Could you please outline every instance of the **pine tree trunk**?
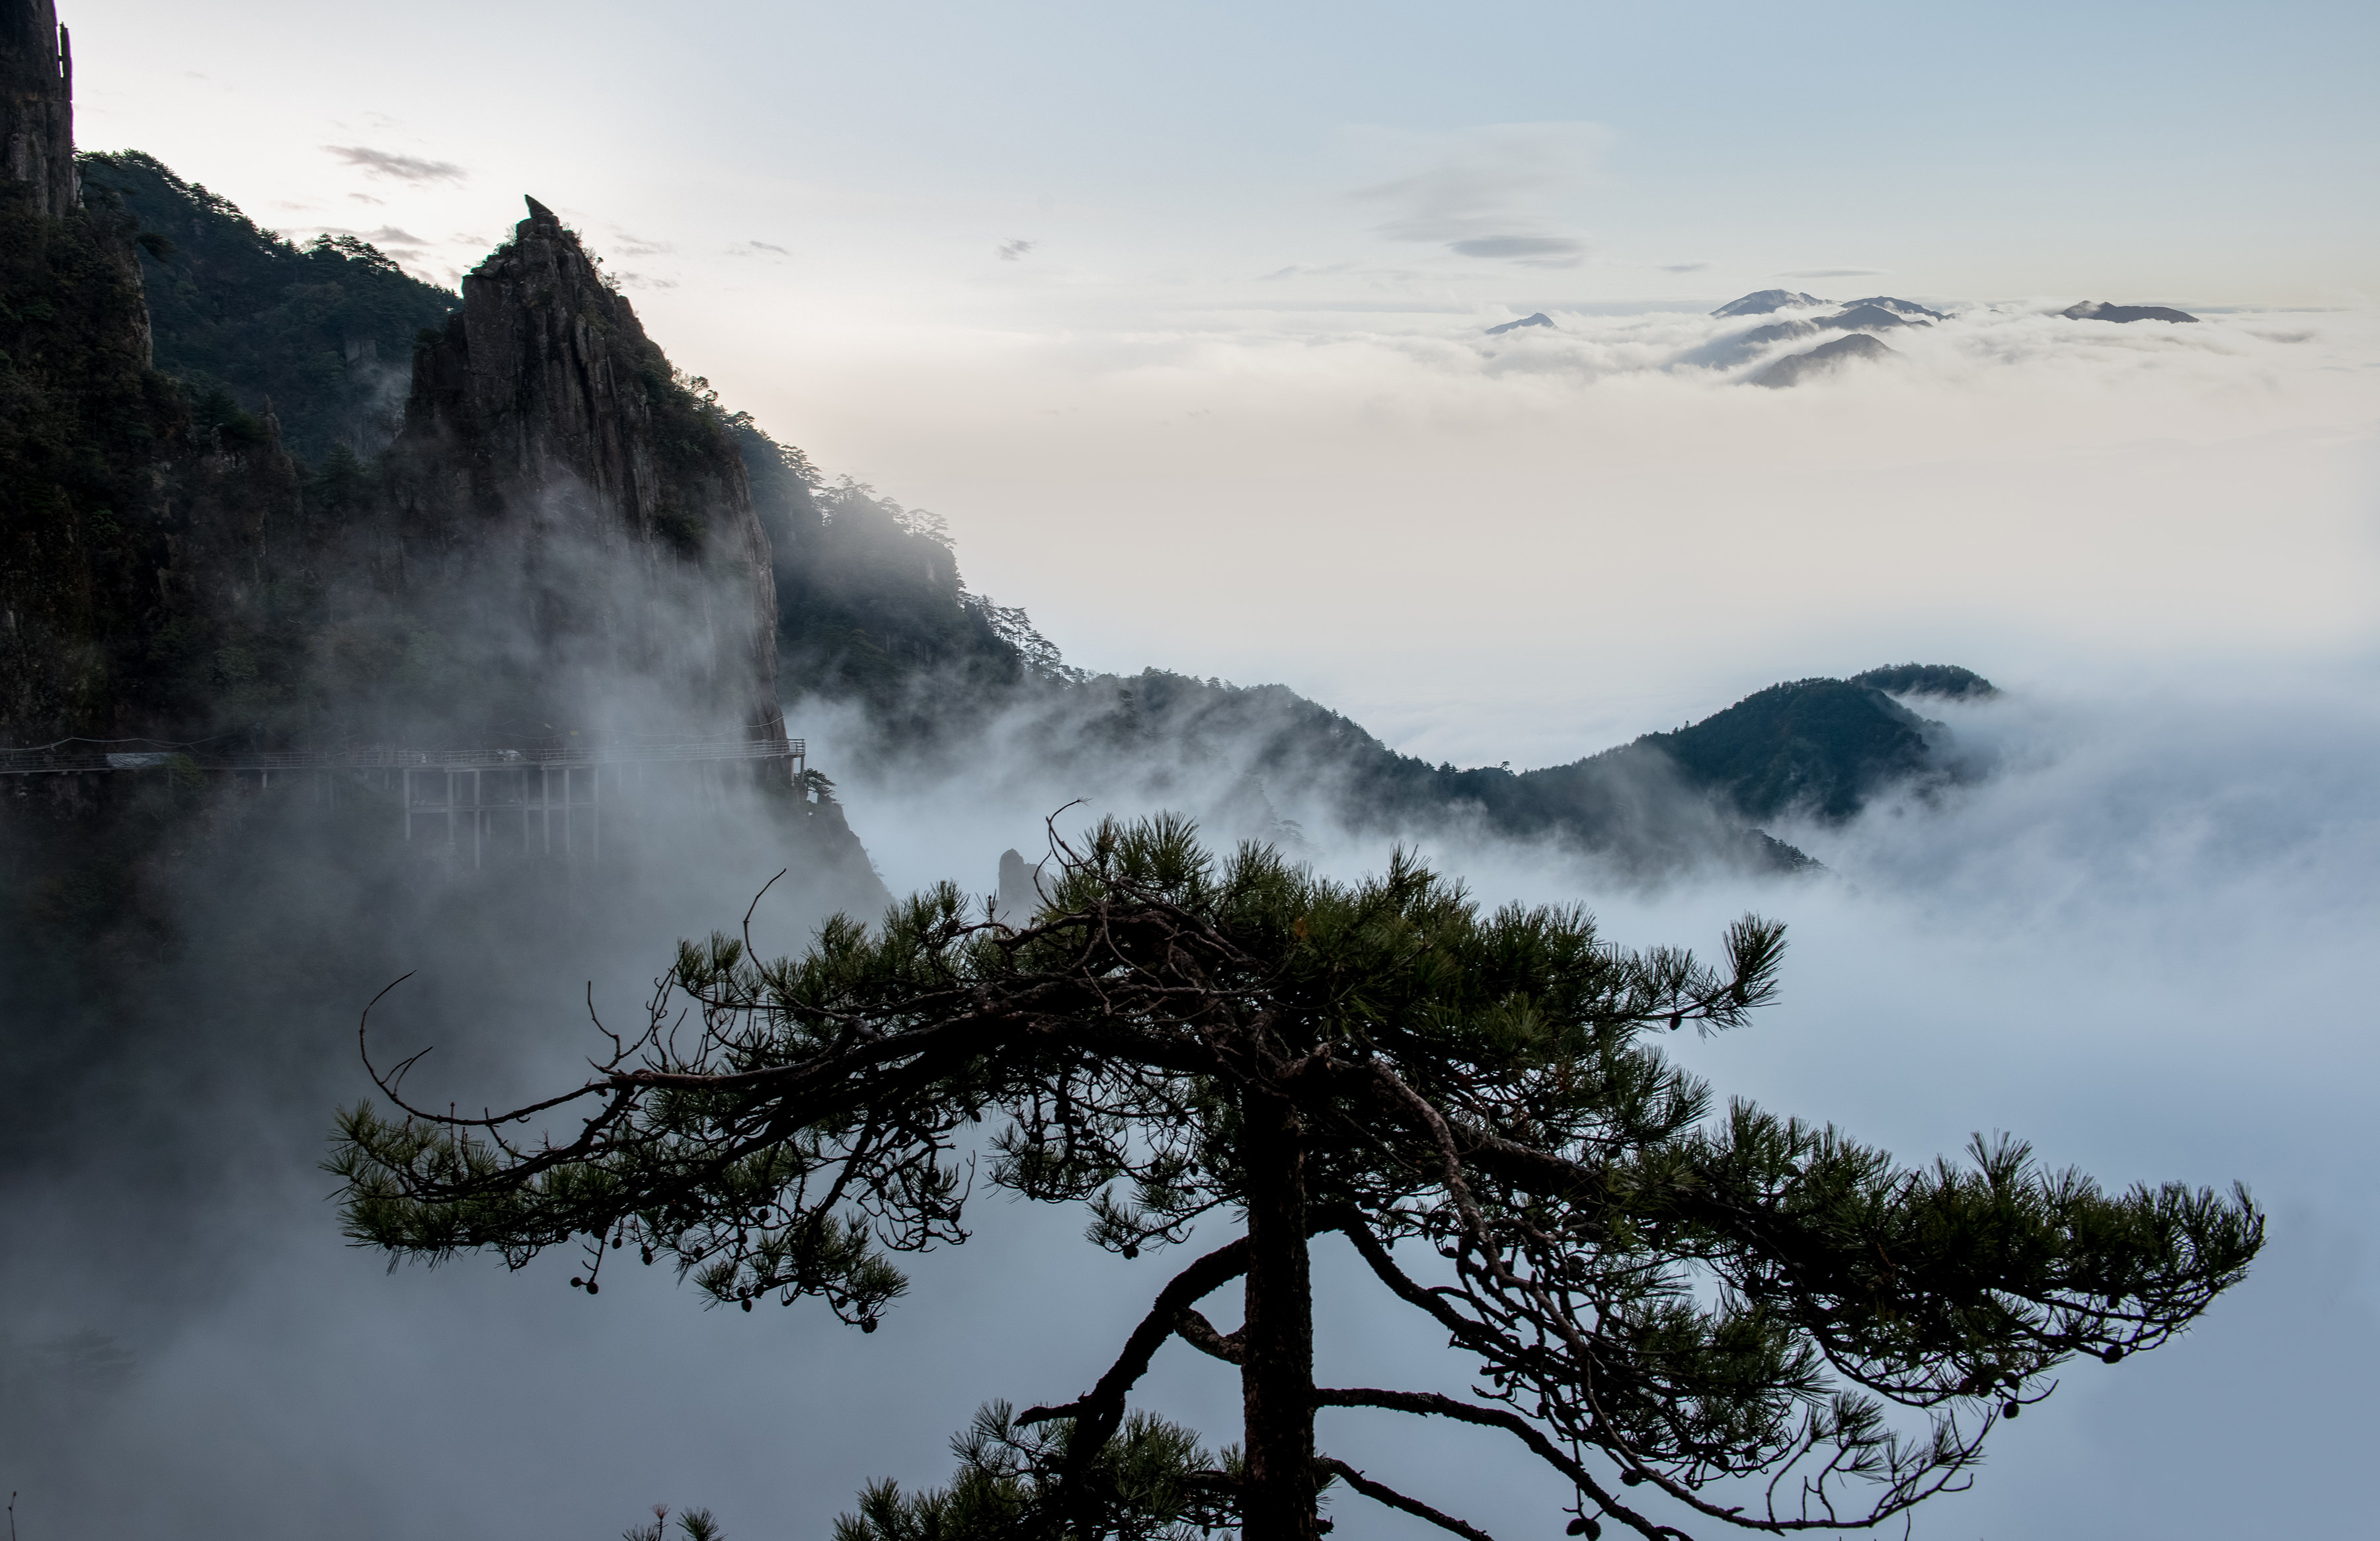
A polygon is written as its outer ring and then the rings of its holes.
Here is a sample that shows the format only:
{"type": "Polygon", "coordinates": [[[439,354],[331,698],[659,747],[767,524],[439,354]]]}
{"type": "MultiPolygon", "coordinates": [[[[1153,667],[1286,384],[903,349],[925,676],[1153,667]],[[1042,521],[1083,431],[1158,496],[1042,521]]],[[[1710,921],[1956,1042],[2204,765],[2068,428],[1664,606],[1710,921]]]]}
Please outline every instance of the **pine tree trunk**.
{"type": "Polygon", "coordinates": [[[1246,1171],[1250,1264],[1245,1279],[1243,1378],[1245,1454],[1243,1541],[1314,1541],[1318,1535],[1314,1480],[1312,1308],[1307,1248],[1302,1127],[1286,1101],[1253,1089],[1245,1097],[1243,1157],[1246,1171]]]}

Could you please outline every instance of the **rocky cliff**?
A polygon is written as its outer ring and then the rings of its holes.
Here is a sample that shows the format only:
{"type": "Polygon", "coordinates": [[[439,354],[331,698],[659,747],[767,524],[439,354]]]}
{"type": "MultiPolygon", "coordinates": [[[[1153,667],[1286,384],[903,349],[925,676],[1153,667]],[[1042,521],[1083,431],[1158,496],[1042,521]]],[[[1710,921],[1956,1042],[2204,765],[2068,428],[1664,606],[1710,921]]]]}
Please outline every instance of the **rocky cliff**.
{"type": "MultiPolygon", "coordinates": [[[[116,157],[86,199],[77,184],[67,43],[50,0],[0,0],[0,747],[78,737],[289,743],[334,738],[464,738],[594,732],[732,734],[781,743],[771,561],[737,444],[715,407],[688,391],[572,233],[533,200],[514,237],[466,279],[462,304],[416,353],[400,440],[376,468],[334,454],[310,478],[285,449],[268,397],[237,402],[215,382],[188,389],[156,371],[141,263],[175,258],[173,234],[145,228],[134,197],[209,199],[140,157],[116,157]]],[[[358,268],[378,285],[354,306],[367,339],[403,278],[369,249],[301,251],[252,228],[246,267],[358,268]]],[[[242,309],[253,313],[271,295],[241,293],[242,309]]]]}
{"type": "Polygon", "coordinates": [[[417,352],[404,428],[390,457],[398,581],[474,657],[494,666],[476,708],[496,726],[579,722],[631,731],[732,732],[782,741],[775,651],[776,602],[768,540],[757,517],[743,460],[716,411],[684,384],[575,235],[532,199],[513,237],[463,280],[464,305],[417,352]]]}
{"type": "Polygon", "coordinates": [[[71,57],[67,30],[58,25],[52,0],[0,0],[0,162],[9,178],[26,187],[34,213],[61,217],[78,203],[72,138],[71,57]]]}
{"type": "Polygon", "coordinates": [[[90,206],[77,194],[63,39],[50,5],[0,0],[0,102],[7,163],[0,180],[0,747],[66,737],[204,736],[228,718],[255,722],[262,696],[278,690],[267,634],[289,586],[263,557],[269,543],[286,539],[298,506],[296,473],[269,420],[238,414],[196,433],[185,394],[152,367],[152,337],[130,223],[110,205],[90,206]]]}

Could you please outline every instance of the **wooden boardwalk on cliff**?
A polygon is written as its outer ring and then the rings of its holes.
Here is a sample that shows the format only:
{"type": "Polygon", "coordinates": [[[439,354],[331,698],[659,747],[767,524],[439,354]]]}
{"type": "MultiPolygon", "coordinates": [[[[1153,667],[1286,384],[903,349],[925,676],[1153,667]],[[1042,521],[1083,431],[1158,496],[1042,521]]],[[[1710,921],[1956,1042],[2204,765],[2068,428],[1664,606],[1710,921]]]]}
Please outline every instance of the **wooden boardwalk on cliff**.
{"type": "Polygon", "coordinates": [[[784,779],[799,785],[808,769],[806,741],[783,737],[588,735],[572,734],[500,746],[424,749],[376,745],[310,750],[210,749],[207,744],[166,744],[150,740],[69,739],[36,747],[0,749],[0,777],[158,772],[208,778],[254,779],[258,790],[302,787],[325,803],[338,800],[342,785],[358,786],[397,805],[407,843],[429,840],[478,868],[492,852],[601,859],[604,807],[650,791],[656,771],[691,770],[695,789],[704,796],[724,796],[729,767],[783,768],[784,779]]]}

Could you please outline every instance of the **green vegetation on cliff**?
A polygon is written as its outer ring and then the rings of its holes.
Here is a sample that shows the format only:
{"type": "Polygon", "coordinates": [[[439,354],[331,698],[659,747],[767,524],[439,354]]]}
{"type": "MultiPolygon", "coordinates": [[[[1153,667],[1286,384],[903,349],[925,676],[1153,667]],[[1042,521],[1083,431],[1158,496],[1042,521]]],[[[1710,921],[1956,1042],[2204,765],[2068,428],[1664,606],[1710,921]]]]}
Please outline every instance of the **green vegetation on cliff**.
{"type": "Polygon", "coordinates": [[[152,470],[188,433],[188,412],[178,390],[147,365],[140,284],[117,222],[86,210],[55,219],[36,210],[27,184],[0,180],[0,745],[55,724],[102,734],[122,720],[143,675],[144,620],[170,600],[160,574],[170,567],[170,531],[152,470]]]}
{"type": "MultiPolygon", "coordinates": [[[[130,151],[78,156],[87,205],[121,211],[132,223],[153,332],[156,368],[188,383],[200,403],[217,391],[245,414],[261,419],[269,406],[293,455],[319,464],[338,445],[367,457],[390,442],[401,418],[414,339],[460,303],[455,295],[410,276],[378,249],[354,237],[320,237],[303,248],[257,224],[229,200],[181,177],[151,154],[130,151]]],[[[201,429],[225,415],[220,405],[201,429]]]]}
{"type": "Polygon", "coordinates": [[[971,726],[981,710],[1037,680],[1066,677],[1054,649],[1032,628],[1021,611],[1001,607],[967,591],[941,521],[921,511],[909,510],[847,477],[831,484],[801,450],[778,443],[744,412],[725,419],[743,455],[756,507],[771,543],[779,609],[779,667],[788,695],[857,700],[904,740],[934,734],[952,716],[971,726]]]}
{"type": "Polygon", "coordinates": [[[1839,820],[1856,812],[1868,795],[1888,782],[1923,772],[1930,759],[1923,719],[1875,688],[1847,681],[1811,679],[1772,686],[1695,724],[1640,739],[1632,748],[1663,751],[1690,783],[1715,793],[1748,819],[1768,819],[1799,810],[1839,820]]]}

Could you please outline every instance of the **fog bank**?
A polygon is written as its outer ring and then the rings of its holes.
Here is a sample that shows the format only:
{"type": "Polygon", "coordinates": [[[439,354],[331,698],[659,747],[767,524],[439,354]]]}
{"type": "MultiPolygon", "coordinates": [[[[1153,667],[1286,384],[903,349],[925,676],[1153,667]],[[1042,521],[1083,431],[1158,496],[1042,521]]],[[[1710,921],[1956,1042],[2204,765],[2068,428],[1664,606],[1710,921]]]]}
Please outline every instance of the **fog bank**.
{"type": "MultiPolygon", "coordinates": [[[[1723,920],[1752,906],[1791,926],[1784,1001],[1751,1029],[1677,1049],[1720,1089],[1841,1125],[1912,1160],[2003,1128],[2109,1181],[2246,1179],[2276,1215],[2270,1256],[2189,1339],[2124,1366],[2080,1365],[2056,1397],[1999,1434],[1977,1493],[1928,1506],[1917,1534],[2067,1536],[2346,1529],[2363,1382],[2380,1365],[2369,1246],[2380,1225],[2362,1130],[2376,1061],[2359,947],[2380,913],[2367,877],[2380,850],[2379,727],[2368,690],[2217,697],[2179,684],[2158,695],[2035,694],[1961,711],[1956,726],[2003,755],[1997,777],[1931,805],[1881,806],[1843,829],[1788,831],[1829,864],[1823,880],[1608,889],[1572,860],[1543,850],[1470,848],[1458,866],[1484,899],[1585,898],[1620,941],[1713,941],[1723,920]]],[[[224,1037],[202,1109],[119,1161],[126,1142],[102,1128],[9,1183],[13,1438],[1,1481],[22,1489],[22,1535],[97,1534],[612,1534],[653,1502],[709,1504],[741,1536],[816,1536],[867,1477],[944,1475],[943,1439],[982,1399],[1049,1400],[1088,1384],[1168,1269],[1161,1256],[1126,1265],[1078,1242],[1079,1217],[997,1200],[977,1207],[975,1242],[920,1261],[914,1292],[867,1338],[807,1310],[709,1313],[661,1274],[629,1269],[597,1301],[567,1289],[565,1254],[510,1277],[483,1258],[395,1273],[340,1245],[315,1159],[333,1101],[360,1093],[344,1011],[295,1037],[224,1037]],[[225,1133],[243,1129],[222,1181],[178,1184],[168,1169],[225,1133]],[[116,1339],[129,1364],[76,1369],[58,1341],[81,1329],[116,1339]]],[[[561,945],[492,944],[504,988],[392,1015],[389,1041],[447,1043],[430,1063],[441,1093],[567,1079],[585,1047],[583,980],[614,1011],[664,962],[669,932],[735,921],[745,873],[730,862],[670,902],[561,945]]],[[[1357,1463],[1392,1463],[1497,1535],[1527,1535],[1552,1511],[1543,1483],[1496,1445],[1345,1413],[1325,1423],[1325,1445],[1357,1463]]],[[[846,785],[862,837],[923,820],[931,841],[881,843],[895,888],[949,874],[988,891],[1012,821],[969,826],[964,782],[887,798],[846,785]]],[[[1324,1377],[1427,1377],[1443,1355],[1335,1256],[1324,1256],[1324,1377]]],[[[1148,1387],[1148,1403],[1228,1439],[1237,1389],[1219,1365],[1168,1350],[1148,1387]]],[[[1351,872],[1382,855],[1315,831],[1315,860],[1351,872]]],[[[809,922],[764,904],[760,924],[783,945],[809,922]]],[[[1366,1530],[1400,1530],[1342,1499],[1366,1530]]]]}

